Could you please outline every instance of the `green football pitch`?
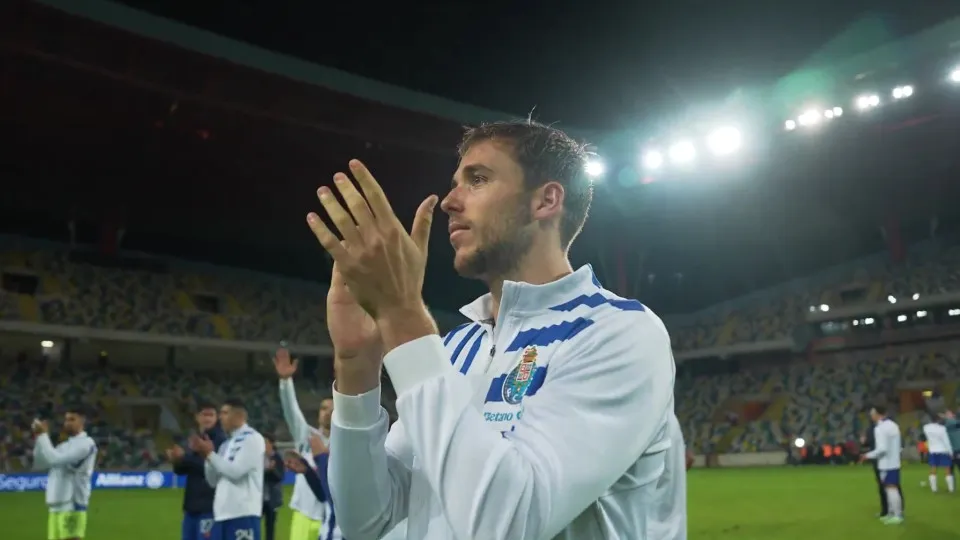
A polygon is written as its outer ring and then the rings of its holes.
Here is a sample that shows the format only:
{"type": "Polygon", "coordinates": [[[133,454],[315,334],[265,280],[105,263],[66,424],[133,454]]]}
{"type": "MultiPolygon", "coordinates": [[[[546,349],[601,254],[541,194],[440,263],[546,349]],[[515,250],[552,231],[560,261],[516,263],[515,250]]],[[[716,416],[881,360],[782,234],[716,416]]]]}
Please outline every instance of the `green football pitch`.
{"type": "MultiPolygon", "coordinates": [[[[926,480],[927,468],[916,466],[905,470],[903,481],[907,519],[901,526],[885,526],[874,518],[878,505],[875,483],[868,468],[861,466],[693,470],[688,477],[689,538],[693,540],[710,539],[769,540],[837,540],[870,539],[960,540],[960,494],[932,493],[920,483],[926,480]]],[[[88,540],[179,540],[180,492],[176,490],[158,491],[96,491],[91,502],[87,535],[88,540]]],[[[46,516],[42,493],[0,494],[0,537],[4,540],[45,540],[46,516]]],[[[279,519],[278,539],[286,540],[290,515],[284,510],[279,519]]]]}

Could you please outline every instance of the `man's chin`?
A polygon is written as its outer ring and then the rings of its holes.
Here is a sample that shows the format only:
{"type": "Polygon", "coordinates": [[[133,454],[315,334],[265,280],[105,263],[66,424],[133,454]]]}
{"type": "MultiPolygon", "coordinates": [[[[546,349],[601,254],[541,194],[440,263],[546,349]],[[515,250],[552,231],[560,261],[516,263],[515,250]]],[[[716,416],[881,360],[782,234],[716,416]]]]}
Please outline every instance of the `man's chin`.
{"type": "Polygon", "coordinates": [[[455,254],[453,266],[455,270],[461,277],[470,278],[476,277],[475,267],[474,263],[476,258],[472,256],[474,254],[460,253],[455,254]]]}

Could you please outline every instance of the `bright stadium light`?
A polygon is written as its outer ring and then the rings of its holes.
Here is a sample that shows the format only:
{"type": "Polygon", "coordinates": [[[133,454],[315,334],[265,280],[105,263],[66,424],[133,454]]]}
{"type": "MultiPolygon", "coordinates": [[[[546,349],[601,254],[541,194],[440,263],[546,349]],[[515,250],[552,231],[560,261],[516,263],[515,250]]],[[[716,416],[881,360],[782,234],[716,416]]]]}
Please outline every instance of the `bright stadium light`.
{"type": "Polygon", "coordinates": [[[867,110],[879,106],[880,102],[879,96],[875,94],[871,94],[869,95],[863,95],[857,98],[856,103],[857,108],[861,110],[867,110]]]}
{"type": "Polygon", "coordinates": [[[903,99],[911,97],[913,95],[914,91],[913,87],[909,85],[905,85],[903,86],[899,86],[893,89],[892,94],[893,99],[903,99]]]}
{"type": "Polygon", "coordinates": [[[717,129],[710,134],[707,139],[707,143],[708,147],[715,155],[722,156],[731,154],[739,150],[742,143],[742,137],[740,131],[732,127],[723,127],[717,129]]]}
{"type": "Polygon", "coordinates": [[[671,160],[675,163],[683,164],[692,162],[696,156],[696,151],[694,145],[688,141],[680,141],[671,146],[668,153],[671,160]]]}
{"type": "Polygon", "coordinates": [[[661,152],[654,150],[650,150],[643,155],[642,162],[643,166],[648,169],[653,170],[660,168],[663,164],[664,160],[663,154],[661,152]]]}
{"type": "Polygon", "coordinates": [[[606,168],[603,162],[598,160],[591,160],[586,163],[585,168],[587,175],[593,178],[596,178],[603,175],[606,170],[606,168]]]}
{"type": "Polygon", "coordinates": [[[818,110],[812,109],[804,112],[798,117],[798,121],[799,125],[804,126],[811,126],[816,124],[820,122],[821,118],[821,112],[818,110]]]}
{"type": "Polygon", "coordinates": [[[787,131],[791,131],[795,129],[796,129],[797,126],[796,121],[792,120],[786,120],[784,126],[787,131]]]}
{"type": "Polygon", "coordinates": [[[949,80],[954,83],[960,83],[960,67],[953,69],[949,75],[949,80]]]}
{"type": "Polygon", "coordinates": [[[837,106],[832,108],[832,112],[834,117],[840,117],[842,116],[844,111],[841,107],[837,106]]]}
{"type": "Polygon", "coordinates": [[[49,349],[54,347],[54,342],[50,340],[44,340],[42,341],[41,342],[41,347],[45,349],[49,349]]]}

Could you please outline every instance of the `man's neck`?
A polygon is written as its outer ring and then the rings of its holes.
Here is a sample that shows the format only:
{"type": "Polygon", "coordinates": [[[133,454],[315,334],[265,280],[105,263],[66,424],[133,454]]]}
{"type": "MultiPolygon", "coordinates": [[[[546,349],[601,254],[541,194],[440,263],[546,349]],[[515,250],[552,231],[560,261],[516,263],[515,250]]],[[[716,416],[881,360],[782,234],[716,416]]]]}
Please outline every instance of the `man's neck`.
{"type": "Polygon", "coordinates": [[[492,296],[491,313],[495,320],[498,317],[504,281],[522,282],[534,285],[540,285],[552,282],[572,273],[573,269],[565,252],[554,249],[548,250],[541,250],[531,249],[517,266],[515,270],[504,275],[488,281],[488,286],[492,296]]]}

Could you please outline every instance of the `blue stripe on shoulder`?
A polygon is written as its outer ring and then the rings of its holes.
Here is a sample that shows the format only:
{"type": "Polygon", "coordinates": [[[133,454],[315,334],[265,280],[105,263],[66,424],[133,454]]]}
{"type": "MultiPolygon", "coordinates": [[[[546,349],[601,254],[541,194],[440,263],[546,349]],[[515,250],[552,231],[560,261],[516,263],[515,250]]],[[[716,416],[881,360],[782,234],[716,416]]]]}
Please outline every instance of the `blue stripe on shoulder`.
{"type": "Polygon", "coordinates": [[[625,299],[611,299],[606,297],[601,293],[598,292],[590,295],[581,295],[561,304],[548,308],[554,311],[559,311],[566,312],[571,311],[578,307],[583,306],[593,308],[606,304],[610,305],[623,311],[645,311],[645,307],[640,301],[625,299]]]}
{"type": "Polygon", "coordinates": [[[466,374],[470,368],[474,360],[478,353],[481,344],[483,340],[483,334],[479,334],[475,339],[473,343],[467,354],[464,362],[460,369],[460,373],[466,374]]]}
{"type": "Polygon", "coordinates": [[[531,346],[544,347],[558,341],[562,342],[571,339],[590,326],[595,323],[592,319],[578,318],[572,321],[566,321],[550,326],[525,330],[520,332],[507,348],[506,352],[519,351],[531,346]]]}
{"type": "Polygon", "coordinates": [[[451,364],[456,364],[462,351],[470,340],[480,329],[480,325],[475,323],[474,323],[472,327],[464,336],[454,350],[450,358],[451,364]]]}
{"type": "Polygon", "coordinates": [[[444,345],[448,345],[455,335],[460,331],[474,323],[468,322],[458,326],[454,328],[445,336],[444,341],[444,345]]]}

